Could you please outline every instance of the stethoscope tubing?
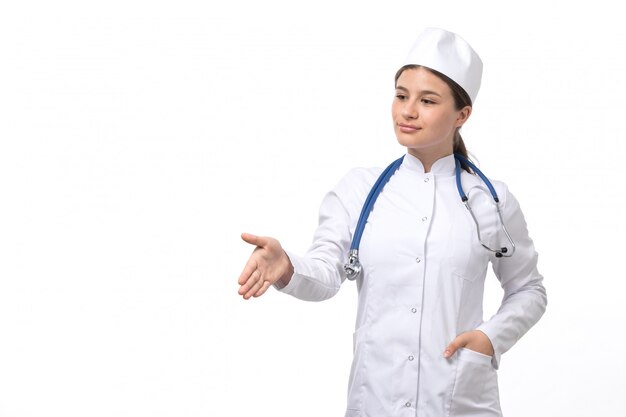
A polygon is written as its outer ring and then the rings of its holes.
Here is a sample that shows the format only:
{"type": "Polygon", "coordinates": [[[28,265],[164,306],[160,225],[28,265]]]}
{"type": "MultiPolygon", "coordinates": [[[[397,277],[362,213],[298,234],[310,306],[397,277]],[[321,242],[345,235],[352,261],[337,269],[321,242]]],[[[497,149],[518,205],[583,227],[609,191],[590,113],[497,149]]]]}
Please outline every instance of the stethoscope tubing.
{"type": "Polygon", "coordinates": [[[358,226],[364,226],[364,225],[369,215],[380,192],[384,186],[395,173],[401,164],[405,156],[403,156],[396,160],[389,165],[378,178],[367,197],[357,223],[357,228],[356,228],[351,249],[358,249],[364,228],[358,226]]]}
{"type": "MultiPolygon", "coordinates": [[[[499,198],[491,182],[482,172],[482,171],[466,158],[455,152],[455,163],[456,185],[462,202],[468,210],[476,226],[478,240],[483,247],[489,251],[495,253],[496,258],[511,257],[515,251],[515,245],[505,225],[499,204],[500,204],[499,198]],[[512,248],[510,252],[507,247],[496,249],[491,248],[482,241],[479,224],[469,204],[469,200],[462,187],[461,178],[461,161],[468,166],[480,177],[487,187],[495,203],[498,216],[503,230],[512,248]]],[[[344,270],[348,279],[353,280],[357,278],[362,272],[362,266],[360,262],[358,253],[361,239],[369,216],[379,195],[384,187],[403,162],[404,155],[390,164],[382,173],[378,178],[367,196],[358,220],[351,244],[348,258],[348,262],[344,266],[344,270]]]]}
{"type": "Polygon", "coordinates": [[[495,202],[499,204],[499,199],[494,187],[491,182],[482,172],[478,167],[466,158],[456,152],[454,155],[455,159],[456,171],[455,169],[456,176],[456,180],[457,188],[461,197],[462,201],[467,201],[468,199],[465,193],[462,188],[461,181],[461,162],[465,163],[468,166],[480,177],[488,188],[495,202]]]}

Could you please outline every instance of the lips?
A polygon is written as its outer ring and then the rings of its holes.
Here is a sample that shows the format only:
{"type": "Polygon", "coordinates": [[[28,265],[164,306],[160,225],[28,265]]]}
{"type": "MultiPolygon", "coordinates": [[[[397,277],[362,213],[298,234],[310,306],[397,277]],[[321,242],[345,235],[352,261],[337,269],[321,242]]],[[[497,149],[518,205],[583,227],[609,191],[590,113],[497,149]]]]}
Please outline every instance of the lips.
{"type": "Polygon", "coordinates": [[[406,124],[398,124],[398,127],[401,132],[406,133],[412,133],[416,132],[421,129],[417,127],[412,125],[406,124]]]}

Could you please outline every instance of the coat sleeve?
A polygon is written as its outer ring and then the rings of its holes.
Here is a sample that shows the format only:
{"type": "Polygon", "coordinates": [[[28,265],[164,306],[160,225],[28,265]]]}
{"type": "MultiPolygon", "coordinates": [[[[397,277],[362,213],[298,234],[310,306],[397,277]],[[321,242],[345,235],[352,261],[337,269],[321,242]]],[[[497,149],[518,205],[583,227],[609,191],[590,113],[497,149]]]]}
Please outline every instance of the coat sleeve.
{"type": "Polygon", "coordinates": [[[362,205],[371,186],[373,176],[370,170],[357,168],[350,171],[323,200],[319,212],[319,223],[314,235],[313,242],[306,254],[302,257],[286,250],[294,268],[294,273],[289,283],[285,286],[275,285],[278,290],[285,293],[306,301],[320,301],[328,299],[335,295],[338,291],[342,282],[346,279],[343,266],[347,259],[353,232],[362,205]]]}
{"type": "Polygon", "coordinates": [[[512,194],[505,188],[504,192],[505,198],[502,205],[502,212],[505,224],[516,246],[515,254],[509,258],[492,256],[492,267],[504,291],[503,300],[496,314],[477,328],[490,337],[494,350],[493,362],[496,369],[499,365],[501,355],[510,349],[542,316],[546,308],[547,302],[546,291],[542,283],[543,279],[537,268],[538,255],[529,236],[526,223],[518,202],[512,194]]]}

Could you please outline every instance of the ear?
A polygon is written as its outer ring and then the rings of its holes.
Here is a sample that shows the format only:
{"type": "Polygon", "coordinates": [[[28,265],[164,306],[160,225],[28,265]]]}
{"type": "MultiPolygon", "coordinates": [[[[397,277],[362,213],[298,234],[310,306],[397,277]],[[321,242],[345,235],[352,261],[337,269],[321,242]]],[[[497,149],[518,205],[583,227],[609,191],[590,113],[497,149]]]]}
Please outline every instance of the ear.
{"type": "Polygon", "coordinates": [[[458,116],[456,122],[456,127],[459,128],[468,120],[472,112],[472,107],[470,106],[466,106],[458,112],[458,116]]]}

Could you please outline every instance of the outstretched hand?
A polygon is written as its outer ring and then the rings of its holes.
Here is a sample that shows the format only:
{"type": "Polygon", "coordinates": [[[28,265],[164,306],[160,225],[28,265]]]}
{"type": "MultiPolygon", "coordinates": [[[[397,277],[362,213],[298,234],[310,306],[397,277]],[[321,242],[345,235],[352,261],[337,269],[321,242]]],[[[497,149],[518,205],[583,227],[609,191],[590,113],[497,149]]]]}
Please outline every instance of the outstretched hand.
{"type": "Polygon", "coordinates": [[[464,348],[493,357],[494,350],[490,340],[486,334],[479,330],[474,330],[468,332],[462,333],[455,338],[446,348],[444,352],[444,357],[449,358],[460,348],[464,348]]]}
{"type": "Polygon", "coordinates": [[[278,240],[268,237],[262,237],[246,233],[241,234],[243,241],[256,246],[241,274],[238,280],[240,287],[238,292],[245,299],[262,296],[271,285],[280,280],[287,284],[293,272],[293,267],[289,258],[284,251],[278,240]]]}

